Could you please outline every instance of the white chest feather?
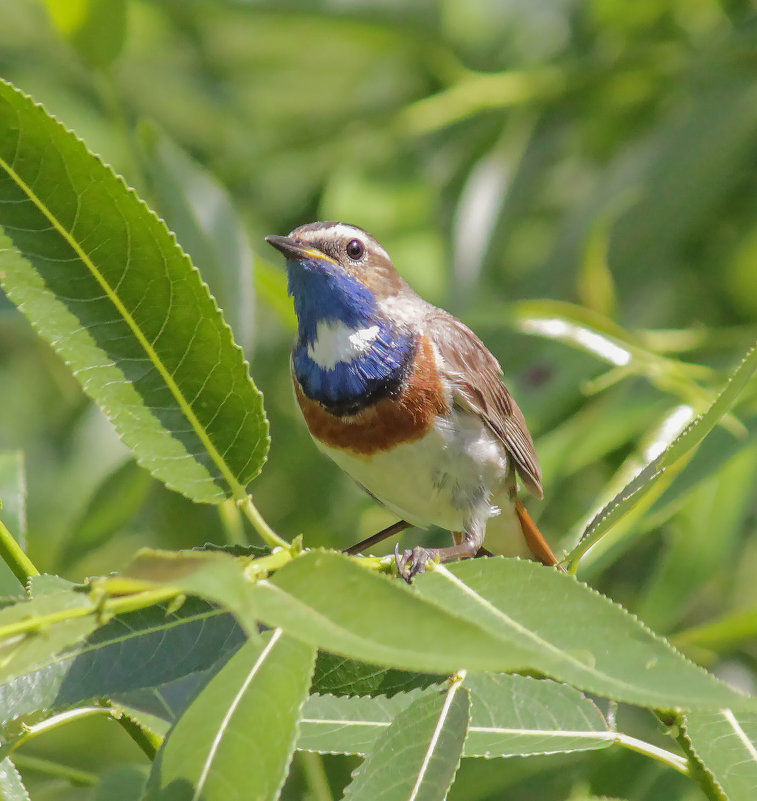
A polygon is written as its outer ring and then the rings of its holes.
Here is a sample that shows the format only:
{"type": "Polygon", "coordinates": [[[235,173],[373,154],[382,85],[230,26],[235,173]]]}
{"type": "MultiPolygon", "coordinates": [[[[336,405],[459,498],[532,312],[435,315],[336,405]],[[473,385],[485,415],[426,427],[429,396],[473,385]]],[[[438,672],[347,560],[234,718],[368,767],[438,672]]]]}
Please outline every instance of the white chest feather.
{"type": "Polygon", "coordinates": [[[414,525],[424,527],[435,525],[454,531],[462,530],[474,522],[481,524],[500,511],[492,504],[500,501],[506,482],[509,467],[506,452],[497,439],[478,416],[454,410],[450,418],[438,418],[435,426],[421,439],[366,457],[353,455],[346,451],[318,444],[339,466],[376,498],[398,515],[414,525]]]}
{"type": "Polygon", "coordinates": [[[367,351],[380,333],[379,325],[375,325],[360,329],[350,328],[340,321],[318,322],[315,342],[308,346],[308,355],[317,365],[324,369],[332,369],[340,362],[351,362],[358,358],[367,351]]]}

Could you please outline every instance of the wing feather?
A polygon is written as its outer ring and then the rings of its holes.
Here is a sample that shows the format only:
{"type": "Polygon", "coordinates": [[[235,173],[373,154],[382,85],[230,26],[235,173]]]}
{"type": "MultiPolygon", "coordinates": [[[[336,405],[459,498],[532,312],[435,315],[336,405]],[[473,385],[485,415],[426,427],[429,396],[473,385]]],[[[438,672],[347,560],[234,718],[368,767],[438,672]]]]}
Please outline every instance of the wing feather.
{"type": "Polygon", "coordinates": [[[427,331],[442,357],[445,375],[454,387],[454,401],[461,403],[480,415],[500,440],[513,459],[519,477],[528,490],[537,497],[543,497],[541,470],[530,433],[522,413],[502,381],[502,369],[498,362],[481,341],[468,327],[442,309],[432,308],[425,321],[427,331]]]}

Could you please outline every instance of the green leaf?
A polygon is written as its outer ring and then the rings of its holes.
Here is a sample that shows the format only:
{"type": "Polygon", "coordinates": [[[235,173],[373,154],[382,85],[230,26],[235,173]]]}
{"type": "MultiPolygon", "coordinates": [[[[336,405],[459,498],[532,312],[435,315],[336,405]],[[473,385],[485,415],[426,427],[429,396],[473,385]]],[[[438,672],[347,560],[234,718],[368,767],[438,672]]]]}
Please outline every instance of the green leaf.
{"type": "Polygon", "coordinates": [[[438,684],[446,680],[447,676],[443,674],[428,674],[396,670],[362,662],[321,651],[317,657],[311,692],[322,694],[345,695],[378,695],[391,696],[399,692],[406,692],[418,688],[422,689],[434,684],[438,684]]]}
{"type": "Polygon", "coordinates": [[[102,68],[110,66],[122,50],[126,32],[126,0],[44,0],[53,21],[60,34],[72,45],[84,63],[92,67],[102,68]]]}
{"type": "MultiPolygon", "coordinates": [[[[26,549],[26,483],[23,453],[19,451],[0,451],[0,518],[21,548],[26,549]]],[[[3,560],[0,564],[0,596],[19,595],[21,590],[18,579],[3,560]]]]}
{"type": "Polygon", "coordinates": [[[664,710],[680,708],[709,708],[726,703],[757,706],[755,699],[742,696],[684,657],[620,606],[572,577],[530,562],[500,558],[463,562],[440,568],[419,578],[416,583],[423,597],[448,608],[520,647],[534,649],[534,658],[527,666],[586,691],[623,701],[664,710]]]}
{"type": "Polygon", "coordinates": [[[355,773],[353,781],[345,790],[344,801],[442,801],[446,797],[459,765],[468,725],[470,704],[468,694],[458,681],[445,691],[427,690],[398,715],[389,727],[377,738],[373,749],[355,773]]]}
{"type": "Polygon", "coordinates": [[[218,552],[227,554],[234,557],[246,557],[255,558],[270,555],[271,549],[265,546],[250,544],[230,543],[232,544],[218,544],[207,542],[200,546],[196,546],[192,549],[196,551],[218,552]]]}
{"type": "Polygon", "coordinates": [[[233,613],[250,637],[256,637],[258,633],[258,623],[251,583],[245,578],[242,560],[223,552],[194,550],[173,552],[142,549],[125,572],[125,577],[147,587],[156,586],[167,586],[213,601],[233,613]]]}
{"type": "MultiPolygon", "coordinates": [[[[89,596],[82,593],[59,591],[19,602],[0,611],[0,682],[6,682],[56,658],[60,652],[84,639],[99,626],[95,613],[96,609],[89,596]],[[20,622],[24,624],[26,630],[20,633],[16,627],[20,622]]],[[[6,704],[0,701],[0,717],[6,712],[6,704]]]]}
{"type": "Polygon", "coordinates": [[[82,586],[63,578],[59,575],[43,573],[29,578],[28,585],[28,590],[29,594],[33,599],[43,595],[48,595],[61,592],[71,592],[77,588],[82,586]]]}
{"type": "Polygon", "coordinates": [[[148,799],[179,801],[241,801],[276,798],[284,781],[295,743],[299,713],[307,694],[315,656],[313,649],[277,631],[266,634],[263,645],[251,640],[238,651],[210,682],[184,713],[169,733],[154,765],[148,785],[148,799]]]}
{"type": "Polygon", "coordinates": [[[753,801],[757,784],[757,713],[723,709],[716,712],[693,712],[685,716],[683,734],[688,740],[705,770],[711,775],[727,797],[728,801],[753,801]]]}
{"type": "MultiPolygon", "coordinates": [[[[57,645],[58,629],[67,626],[59,623],[37,637],[49,645],[24,661],[23,673],[15,670],[16,678],[6,677],[0,687],[0,723],[36,711],[67,707],[95,698],[115,695],[143,688],[150,688],[204,670],[233,653],[244,639],[243,633],[231,615],[196,599],[188,599],[180,609],[170,613],[157,606],[116,617],[85,640],[65,650],[57,645]]],[[[65,595],[41,597],[55,608],[61,608],[65,595]]],[[[95,614],[85,619],[96,626],[95,614]]]]}
{"type": "MultiPolygon", "coordinates": [[[[465,683],[471,698],[471,719],[463,752],[463,756],[490,757],[543,754],[603,748],[612,744],[615,736],[594,704],[571,687],[550,681],[503,674],[484,674],[466,677],[465,683]]],[[[303,709],[298,748],[326,753],[365,754],[370,750],[376,738],[386,730],[394,718],[422,694],[421,690],[391,696],[338,697],[331,695],[311,695],[303,709]]]]}
{"type": "Polygon", "coordinates": [[[0,797],[5,801],[30,801],[29,795],[25,787],[17,770],[13,764],[10,758],[6,757],[0,763],[0,797]]]}
{"type": "Polygon", "coordinates": [[[260,471],[269,443],[261,396],[250,379],[243,356],[202,280],[163,223],[105,166],[82,143],[30,99],[3,81],[0,85],[0,229],[0,280],[6,292],[70,366],[88,394],[102,407],[141,465],[170,487],[197,501],[217,503],[230,496],[244,498],[246,485],[260,471]]]}
{"type": "Polygon", "coordinates": [[[141,139],[145,155],[145,165],[158,210],[171,228],[194,263],[201,267],[203,275],[242,347],[251,347],[254,320],[253,257],[248,238],[227,191],[210,172],[203,168],[153,124],[142,123],[140,127],[141,139]]]}
{"type": "Polygon", "coordinates": [[[580,542],[565,560],[576,565],[582,554],[602,537],[612,526],[641,501],[665,472],[690,453],[712,430],[733,405],[757,369],[757,345],[751,348],[717,397],[704,414],[698,417],[658,456],[648,464],[597,514],[587,528],[580,542]]]}
{"type": "Polygon", "coordinates": [[[549,300],[520,302],[514,309],[515,317],[519,328],[524,332],[571,344],[589,352],[616,366],[624,366],[630,364],[633,358],[640,358],[644,353],[637,338],[604,315],[584,307],[564,302],[549,300]]]}
{"type": "Polygon", "coordinates": [[[371,696],[358,696],[310,695],[303,708],[300,723],[300,732],[297,744],[297,749],[317,752],[365,755],[371,750],[378,736],[384,733],[396,716],[405,709],[423,693],[421,689],[388,697],[383,695],[371,696]]]}
{"type": "Polygon", "coordinates": [[[481,672],[535,670],[584,690],[620,700],[663,709],[753,704],[686,659],[620,607],[572,577],[530,562],[500,558],[473,560],[439,568],[418,578],[413,588],[368,571],[338,553],[312,551],[288,564],[271,578],[254,585],[259,618],[325,650],[360,660],[404,669],[447,674],[463,669],[481,672]],[[360,599],[345,605],[344,598],[360,599]]]}
{"type": "Polygon", "coordinates": [[[596,705],[572,687],[550,681],[503,674],[470,676],[464,681],[471,694],[471,722],[463,756],[492,757],[522,756],[604,748],[612,744],[615,734],[611,731],[596,705]]]}
{"type": "Polygon", "coordinates": [[[448,674],[465,667],[480,670],[516,669],[527,664],[533,652],[499,640],[473,620],[466,620],[450,609],[440,607],[424,599],[406,584],[364,569],[344,555],[333,552],[313,550],[295,559],[268,579],[253,585],[259,618],[271,627],[281,627],[289,633],[324,650],[363,661],[409,670],[448,674]],[[344,603],[345,598],[357,599],[354,603],[344,603]]]}
{"type": "Polygon", "coordinates": [[[171,715],[172,709],[163,709],[161,715],[156,715],[138,706],[133,706],[121,699],[134,694],[118,694],[112,705],[115,710],[129,719],[145,733],[153,739],[163,741],[175,717],[171,715]]]}

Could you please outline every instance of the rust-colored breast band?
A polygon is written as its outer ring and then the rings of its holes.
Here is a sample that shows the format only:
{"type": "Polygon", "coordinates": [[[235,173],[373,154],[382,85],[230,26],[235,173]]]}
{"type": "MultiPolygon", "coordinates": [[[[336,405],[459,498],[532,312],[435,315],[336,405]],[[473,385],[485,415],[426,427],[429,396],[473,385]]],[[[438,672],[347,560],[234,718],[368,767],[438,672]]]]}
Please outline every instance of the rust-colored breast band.
{"type": "Polygon", "coordinates": [[[306,397],[295,377],[293,378],[297,400],[312,436],[327,446],[349,451],[357,455],[368,456],[421,438],[432,427],[435,417],[446,414],[449,409],[440,375],[437,370],[433,348],[428,338],[424,335],[418,343],[413,368],[400,391],[383,399],[353,415],[340,417],[329,412],[321,404],[306,397]]]}

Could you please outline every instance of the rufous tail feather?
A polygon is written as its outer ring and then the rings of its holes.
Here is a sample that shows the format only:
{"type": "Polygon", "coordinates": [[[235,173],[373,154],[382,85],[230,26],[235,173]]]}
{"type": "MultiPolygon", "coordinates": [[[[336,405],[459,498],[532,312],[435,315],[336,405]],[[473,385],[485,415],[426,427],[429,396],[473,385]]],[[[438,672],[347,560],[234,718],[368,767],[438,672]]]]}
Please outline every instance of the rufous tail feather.
{"type": "Polygon", "coordinates": [[[558,565],[559,560],[520,500],[515,498],[515,509],[520,525],[523,534],[529,549],[535,558],[545,565],[550,566],[558,565]]]}

